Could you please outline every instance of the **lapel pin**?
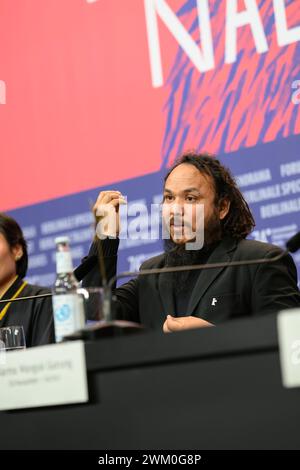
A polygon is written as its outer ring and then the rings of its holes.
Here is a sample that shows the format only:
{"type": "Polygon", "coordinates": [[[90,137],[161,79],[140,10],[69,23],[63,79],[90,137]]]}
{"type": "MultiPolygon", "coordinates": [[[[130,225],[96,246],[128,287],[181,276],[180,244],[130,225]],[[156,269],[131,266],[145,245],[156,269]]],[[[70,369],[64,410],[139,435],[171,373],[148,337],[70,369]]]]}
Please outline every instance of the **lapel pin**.
{"type": "Polygon", "coordinates": [[[216,305],[217,301],[218,300],[214,297],[212,300],[211,305],[214,306],[216,305]]]}

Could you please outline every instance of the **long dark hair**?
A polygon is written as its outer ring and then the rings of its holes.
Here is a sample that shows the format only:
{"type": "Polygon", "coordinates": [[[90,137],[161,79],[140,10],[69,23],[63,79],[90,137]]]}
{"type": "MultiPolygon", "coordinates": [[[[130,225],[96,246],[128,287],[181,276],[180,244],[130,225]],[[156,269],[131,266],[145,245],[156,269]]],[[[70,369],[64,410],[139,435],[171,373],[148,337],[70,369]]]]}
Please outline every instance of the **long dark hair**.
{"type": "Polygon", "coordinates": [[[221,222],[223,236],[228,235],[236,239],[244,239],[254,229],[255,222],[249,207],[229,170],[221,164],[215,156],[205,153],[198,154],[194,152],[187,152],[178,158],[168,172],[164,180],[165,182],[172,171],[179,165],[184,163],[193,165],[202,173],[211,177],[214,183],[215,193],[215,204],[217,205],[221,200],[226,199],[230,202],[229,212],[221,222]]]}
{"type": "Polygon", "coordinates": [[[0,213],[0,232],[5,238],[7,242],[11,249],[19,245],[23,248],[23,254],[21,258],[16,261],[16,272],[21,278],[25,277],[27,271],[28,263],[28,257],[27,244],[25,240],[21,229],[18,223],[14,219],[3,213],[0,213]]]}

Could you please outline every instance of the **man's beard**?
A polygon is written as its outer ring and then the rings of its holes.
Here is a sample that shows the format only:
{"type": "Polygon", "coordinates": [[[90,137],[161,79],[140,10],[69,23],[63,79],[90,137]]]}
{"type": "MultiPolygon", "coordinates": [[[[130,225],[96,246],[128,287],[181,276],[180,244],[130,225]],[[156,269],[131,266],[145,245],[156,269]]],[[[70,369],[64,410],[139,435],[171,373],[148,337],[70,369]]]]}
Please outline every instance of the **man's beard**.
{"type": "MultiPolygon", "coordinates": [[[[204,259],[206,263],[207,258],[211,250],[218,241],[220,241],[222,234],[222,229],[220,220],[218,216],[218,212],[215,210],[211,216],[206,222],[204,230],[204,246],[199,250],[190,250],[186,249],[185,244],[180,244],[176,243],[171,239],[164,240],[164,249],[166,256],[166,267],[187,266],[189,265],[202,264],[204,259]]],[[[186,289],[190,279],[194,272],[195,271],[184,271],[182,272],[172,273],[168,274],[170,278],[170,281],[174,290],[179,291],[186,289]]]]}

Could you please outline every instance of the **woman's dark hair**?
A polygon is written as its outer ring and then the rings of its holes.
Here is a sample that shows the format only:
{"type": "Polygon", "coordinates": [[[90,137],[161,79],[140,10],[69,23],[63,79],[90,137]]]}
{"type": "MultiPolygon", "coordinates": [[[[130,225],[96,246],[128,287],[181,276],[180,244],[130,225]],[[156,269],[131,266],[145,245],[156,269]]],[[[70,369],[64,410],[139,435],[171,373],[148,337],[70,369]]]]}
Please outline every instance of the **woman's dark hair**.
{"type": "Polygon", "coordinates": [[[21,229],[18,223],[12,218],[6,215],[7,214],[0,213],[0,232],[5,238],[7,242],[11,249],[19,245],[23,248],[23,254],[21,258],[16,261],[16,271],[18,275],[22,278],[24,278],[26,274],[28,265],[28,259],[27,244],[25,240],[21,229]]]}
{"type": "Polygon", "coordinates": [[[229,211],[225,218],[221,221],[223,236],[228,235],[238,240],[245,238],[254,229],[255,222],[249,207],[229,170],[221,164],[219,160],[212,155],[206,153],[200,154],[193,152],[187,152],[178,158],[170,169],[165,177],[164,181],[166,181],[172,171],[181,164],[190,164],[197,168],[202,173],[211,177],[214,183],[215,191],[215,204],[217,205],[221,200],[226,199],[230,202],[230,206],[229,211]]]}

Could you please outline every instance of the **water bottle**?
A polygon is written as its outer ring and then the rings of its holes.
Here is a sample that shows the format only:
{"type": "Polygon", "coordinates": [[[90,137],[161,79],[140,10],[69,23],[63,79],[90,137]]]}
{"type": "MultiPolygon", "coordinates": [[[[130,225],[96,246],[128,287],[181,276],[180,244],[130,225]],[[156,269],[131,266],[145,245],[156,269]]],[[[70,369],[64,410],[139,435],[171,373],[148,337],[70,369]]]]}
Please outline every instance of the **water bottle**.
{"type": "Polygon", "coordinates": [[[73,267],[71,254],[68,237],[58,237],[55,239],[56,247],[56,280],[54,286],[52,299],[55,330],[55,336],[56,342],[61,342],[64,336],[74,333],[74,331],[81,329],[85,326],[85,318],[83,300],[78,294],[77,291],[79,285],[73,273],[73,267]]]}

